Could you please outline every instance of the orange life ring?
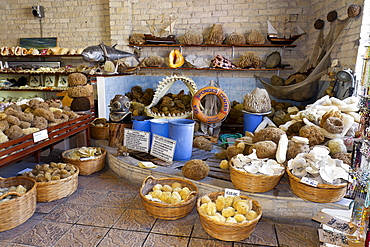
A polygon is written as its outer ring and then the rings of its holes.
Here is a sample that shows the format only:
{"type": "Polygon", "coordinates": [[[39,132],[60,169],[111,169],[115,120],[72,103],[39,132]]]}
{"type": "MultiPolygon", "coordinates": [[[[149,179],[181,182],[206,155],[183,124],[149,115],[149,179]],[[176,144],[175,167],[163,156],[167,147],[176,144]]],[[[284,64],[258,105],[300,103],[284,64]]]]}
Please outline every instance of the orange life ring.
{"type": "Polygon", "coordinates": [[[220,88],[214,87],[206,87],[201,89],[194,95],[194,96],[192,100],[192,107],[193,113],[201,122],[210,123],[208,124],[215,123],[222,121],[228,114],[230,110],[230,104],[229,100],[227,96],[220,88]],[[202,112],[200,107],[201,103],[201,99],[205,96],[210,94],[215,95],[220,99],[222,105],[219,113],[215,115],[210,116],[206,115],[202,112]]]}

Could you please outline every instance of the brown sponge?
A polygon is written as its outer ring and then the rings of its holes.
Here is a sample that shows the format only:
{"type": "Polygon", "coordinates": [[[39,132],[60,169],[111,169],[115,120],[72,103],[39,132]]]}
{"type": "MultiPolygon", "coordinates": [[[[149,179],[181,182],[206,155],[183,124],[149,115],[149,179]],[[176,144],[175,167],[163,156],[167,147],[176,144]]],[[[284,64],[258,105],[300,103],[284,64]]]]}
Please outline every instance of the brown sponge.
{"type": "Polygon", "coordinates": [[[77,86],[86,85],[87,83],[87,78],[84,74],[80,73],[73,73],[69,75],[68,76],[68,84],[71,88],[73,86],[77,86]]]}
{"type": "Polygon", "coordinates": [[[73,99],[71,103],[71,107],[70,105],[72,111],[85,111],[90,110],[90,100],[88,98],[84,97],[78,97],[73,99]]]}
{"type": "Polygon", "coordinates": [[[208,176],[210,169],[207,163],[204,161],[198,159],[194,159],[186,162],[182,169],[182,172],[185,177],[196,180],[200,180],[208,176]]]}

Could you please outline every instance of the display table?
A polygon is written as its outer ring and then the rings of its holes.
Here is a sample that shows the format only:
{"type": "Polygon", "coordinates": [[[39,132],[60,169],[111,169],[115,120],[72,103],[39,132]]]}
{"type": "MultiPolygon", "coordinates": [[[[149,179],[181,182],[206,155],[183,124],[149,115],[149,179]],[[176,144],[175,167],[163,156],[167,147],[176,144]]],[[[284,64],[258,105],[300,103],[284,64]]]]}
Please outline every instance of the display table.
{"type": "Polygon", "coordinates": [[[81,132],[85,130],[86,146],[90,146],[90,139],[89,124],[95,117],[91,114],[86,114],[74,119],[70,120],[66,122],[47,128],[48,138],[38,142],[34,142],[33,134],[25,135],[19,138],[0,144],[0,167],[2,167],[16,162],[32,155],[39,155],[43,148],[47,147],[51,147],[64,139],[81,132]]]}

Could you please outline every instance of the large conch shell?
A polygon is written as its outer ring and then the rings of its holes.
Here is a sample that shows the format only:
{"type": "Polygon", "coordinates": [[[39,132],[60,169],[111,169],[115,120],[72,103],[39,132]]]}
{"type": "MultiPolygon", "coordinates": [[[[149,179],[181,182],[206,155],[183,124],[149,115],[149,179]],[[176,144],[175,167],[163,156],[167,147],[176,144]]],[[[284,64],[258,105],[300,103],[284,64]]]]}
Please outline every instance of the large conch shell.
{"type": "Polygon", "coordinates": [[[159,101],[167,92],[176,81],[182,81],[188,88],[192,97],[193,97],[198,90],[196,85],[194,81],[188,77],[179,75],[174,75],[167,77],[159,82],[152,101],[151,104],[145,107],[144,110],[147,116],[151,116],[155,118],[166,118],[170,119],[175,118],[186,118],[190,117],[192,113],[191,111],[179,114],[165,115],[163,112],[162,114],[156,113],[151,110],[152,107],[156,105],[159,101]]]}

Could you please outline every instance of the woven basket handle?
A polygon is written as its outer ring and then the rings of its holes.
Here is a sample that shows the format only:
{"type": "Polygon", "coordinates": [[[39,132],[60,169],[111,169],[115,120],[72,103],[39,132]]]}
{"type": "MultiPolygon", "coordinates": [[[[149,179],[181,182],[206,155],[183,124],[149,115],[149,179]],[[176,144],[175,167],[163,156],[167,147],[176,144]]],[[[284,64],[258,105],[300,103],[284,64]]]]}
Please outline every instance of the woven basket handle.
{"type": "Polygon", "coordinates": [[[196,196],[197,192],[195,191],[191,191],[186,198],[185,201],[189,200],[192,196],[196,196]]]}
{"type": "Polygon", "coordinates": [[[143,182],[141,188],[142,190],[146,184],[149,183],[150,183],[156,179],[152,176],[147,176],[143,182]]]}
{"type": "Polygon", "coordinates": [[[13,191],[12,192],[8,192],[0,196],[0,200],[1,200],[7,196],[12,195],[21,196],[21,194],[17,192],[13,191]]]}

